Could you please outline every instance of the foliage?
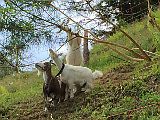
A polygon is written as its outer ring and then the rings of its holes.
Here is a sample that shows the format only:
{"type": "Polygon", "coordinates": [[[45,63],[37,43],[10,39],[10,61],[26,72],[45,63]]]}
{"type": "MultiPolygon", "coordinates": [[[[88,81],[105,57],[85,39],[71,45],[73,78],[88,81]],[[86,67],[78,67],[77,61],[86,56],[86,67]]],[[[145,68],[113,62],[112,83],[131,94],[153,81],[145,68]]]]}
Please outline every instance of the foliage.
{"type": "MultiPolygon", "coordinates": [[[[151,80],[155,80],[152,78],[146,79],[139,79],[135,76],[131,76],[131,78],[129,81],[128,79],[124,81],[117,86],[111,83],[106,81],[107,84],[104,86],[101,82],[102,79],[95,81],[95,86],[92,90],[90,94],[83,94],[83,93],[78,96],[74,98],[69,100],[68,102],[60,103],[57,107],[52,114],[53,119],[105,119],[105,117],[123,112],[126,112],[122,115],[118,115],[113,118],[107,118],[110,119],[128,119],[127,111],[133,109],[138,108],[160,101],[160,96],[158,88],[154,90],[154,86],[151,80]]],[[[42,75],[37,78],[36,72],[26,72],[15,76],[8,76],[1,80],[0,102],[1,106],[0,111],[1,114],[0,117],[5,118],[13,119],[22,118],[29,116],[31,118],[37,118],[35,119],[41,118],[50,119],[50,114],[52,113],[47,114],[47,115],[43,113],[44,105],[42,97],[42,89],[43,79],[42,75]],[[40,116],[38,117],[32,117],[34,116],[40,116]]],[[[158,110],[156,106],[151,107],[142,109],[137,111],[130,114],[133,119],[158,119],[158,110]]],[[[107,56],[105,59],[109,59],[110,63],[115,63],[117,59],[108,57],[110,56],[104,55],[110,50],[106,47],[101,44],[98,44],[91,50],[96,54],[95,61],[103,56],[107,56]],[[106,52],[100,52],[101,50],[106,52]]],[[[144,63],[135,63],[137,64],[132,63],[128,69],[134,69],[133,74],[142,68],[148,65],[148,63],[144,61],[144,63]]],[[[107,64],[108,70],[113,71],[118,75],[118,71],[115,71],[118,66],[124,66],[125,64],[121,65],[121,61],[117,61],[117,65],[113,69],[113,64],[107,64]]],[[[92,59],[93,64],[89,64],[91,68],[102,70],[105,66],[99,67],[103,64],[107,61],[100,61],[100,65],[94,63],[92,59]]],[[[55,66],[53,66],[52,69],[53,74],[56,74],[58,72],[55,66]]],[[[158,82],[160,80],[156,77],[158,82]]],[[[111,80],[112,82],[112,78],[107,78],[111,80]]],[[[159,60],[155,61],[156,64],[159,60]]],[[[142,72],[138,75],[141,76],[142,72]]],[[[155,69],[156,67],[152,68],[155,69]]]]}
{"type": "MultiPolygon", "coordinates": [[[[52,24],[53,19],[48,20],[48,22],[44,22],[44,12],[45,10],[49,12],[50,11],[50,16],[51,14],[53,15],[54,14],[53,10],[51,11],[49,10],[51,10],[48,4],[49,1],[40,1],[38,2],[34,0],[30,1],[26,1],[18,0],[17,1],[13,0],[5,0],[5,5],[0,7],[0,11],[1,15],[0,20],[0,31],[3,36],[3,40],[2,38],[0,45],[1,46],[0,53],[4,57],[0,58],[0,61],[3,67],[0,68],[0,71],[4,73],[4,75],[1,75],[2,77],[8,74],[12,73],[12,70],[16,65],[18,69],[20,67],[18,66],[23,66],[23,62],[25,61],[25,58],[29,57],[24,54],[30,47],[30,45],[37,45],[41,43],[50,42],[52,41],[54,43],[55,41],[53,40],[54,32],[51,31],[55,29],[52,24]],[[5,69],[7,67],[10,69],[5,69]],[[44,10],[43,12],[41,11],[44,10]]],[[[55,42],[58,42],[57,38],[55,42]]],[[[58,15],[57,18],[58,20],[58,15]]]]}
{"type": "MultiPolygon", "coordinates": [[[[108,119],[106,120],[115,119],[119,119],[128,120],[128,112],[126,111],[149,105],[160,101],[160,88],[158,87],[160,84],[159,65],[160,61],[159,56],[155,56],[151,55],[152,61],[133,62],[123,58],[112,51],[103,44],[96,43],[90,53],[89,69],[95,70],[95,69],[104,71],[104,77],[94,81],[95,86],[90,93],[86,94],[83,93],[70,100],[58,104],[52,112],[45,113],[43,110],[44,109],[44,105],[42,97],[42,91],[43,79],[42,75],[38,77],[35,71],[29,72],[25,72],[18,75],[12,76],[12,75],[4,77],[1,81],[0,90],[0,117],[6,119],[53,119],[73,119],[108,119]],[[124,111],[124,114],[109,118],[105,118],[111,115],[120,113],[124,111]],[[123,80],[121,74],[127,75],[127,73],[131,75],[127,79],[123,80]],[[111,76],[107,75],[110,74],[111,76]]],[[[147,25],[146,20],[127,26],[122,29],[129,33],[141,44],[143,49],[150,50],[153,44],[153,37],[145,26],[147,25]]],[[[158,110],[157,105],[138,110],[130,113],[131,119],[145,119],[159,119],[159,114],[158,110]]],[[[130,41],[129,41],[123,37],[125,36],[118,31],[107,40],[116,43],[120,43],[130,48],[134,48],[136,46],[131,45],[130,41]]],[[[55,66],[52,67],[52,72],[54,75],[58,72],[55,66]]]]}
{"type": "MultiPolygon", "coordinates": [[[[148,24],[147,24],[149,28],[149,29],[153,35],[154,37],[154,41],[153,42],[156,47],[158,53],[160,50],[160,32],[155,25],[151,19],[150,17],[148,20],[148,24]]],[[[160,10],[155,11],[157,12],[151,11],[151,14],[155,20],[158,26],[160,27],[160,10]]]]}
{"type": "MultiPolygon", "coordinates": [[[[62,25],[67,24],[72,24],[74,27],[73,22],[69,21],[67,17],[57,15],[60,12],[66,14],[71,18],[75,18],[74,15],[69,13],[75,13],[75,15],[81,15],[85,20],[80,19],[75,21],[85,26],[89,26],[90,31],[95,34],[99,36],[106,34],[107,36],[113,34],[114,30],[110,32],[106,32],[110,29],[108,23],[103,19],[106,18],[110,21],[116,23],[118,8],[115,6],[119,5],[117,0],[104,1],[106,0],[96,1],[93,0],[86,2],[81,1],[77,2],[73,1],[69,2],[64,1],[57,3],[57,1],[43,1],[24,1],[20,0],[16,1],[12,0],[5,0],[6,6],[1,8],[0,12],[3,14],[0,20],[1,24],[0,29],[3,33],[6,33],[6,37],[3,44],[1,44],[3,47],[1,51],[3,55],[7,54],[6,61],[13,61],[11,64],[18,67],[23,66],[22,62],[24,58],[22,54],[25,50],[29,48],[30,44],[35,44],[44,43],[44,41],[52,41],[52,43],[57,43],[62,42],[61,38],[57,40],[57,33],[60,33],[63,29],[62,25]],[[95,13],[90,6],[95,7],[97,12],[99,12],[103,15],[101,16],[95,13]],[[101,30],[99,26],[105,26],[105,29],[101,30]],[[55,32],[56,28],[60,28],[60,32],[55,32]],[[66,10],[61,12],[61,10],[65,6],[66,10]],[[92,16],[93,14],[93,19],[88,17],[88,15],[92,16]],[[91,26],[92,23],[95,23],[95,25],[91,26]]],[[[119,26],[124,24],[122,20],[119,26]]],[[[64,43],[64,38],[63,40],[64,43]]]]}
{"type": "Polygon", "coordinates": [[[1,110],[1,114],[0,116],[3,116],[1,115],[6,114],[6,111],[8,111],[10,106],[14,104],[13,103],[20,101],[27,101],[25,100],[32,98],[30,99],[34,98],[34,95],[35,97],[37,93],[41,93],[41,91],[42,81],[37,81],[35,82],[33,81],[36,76],[34,77],[30,72],[29,76],[28,73],[25,73],[19,77],[19,75],[18,75],[8,78],[6,77],[4,81],[1,80],[1,84],[3,82],[2,87],[1,85],[1,90],[0,94],[1,98],[0,100],[1,106],[0,112],[1,110]],[[31,81],[27,81],[28,78],[31,78],[32,75],[33,80],[31,81]],[[30,83],[36,83],[34,84],[30,85],[32,84],[30,83]],[[25,78],[22,77],[25,76],[25,78]],[[11,78],[12,79],[11,80],[9,79],[11,78]]]}
{"type": "MultiPolygon", "coordinates": [[[[140,19],[145,16],[148,12],[148,9],[146,9],[148,6],[148,4],[146,0],[137,0],[139,1],[135,0],[130,0],[132,1],[126,0],[120,0],[120,4],[122,5],[119,6],[119,10],[120,10],[122,14],[118,15],[120,16],[124,19],[125,19],[126,22],[130,23],[136,20],[136,19],[140,19]]],[[[150,4],[153,6],[157,6],[156,7],[159,5],[158,0],[150,0],[150,4]]]]}
{"type": "MultiPolygon", "coordinates": [[[[90,50],[90,54],[89,67],[93,69],[101,69],[105,70],[108,69],[108,66],[116,67],[117,65],[121,63],[127,63],[131,62],[127,59],[119,55],[108,48],[105,44],[100,44],[98,43],[93,46],[93,48],[95,48],[90,50]],[[118,64],[116,64],[117,62],[118,64]],[[98,66],[100,67],[97,67],[98,66]]],[[[130,24],[120,28],[122,29],[130,35],[137,43],[141,45],[142,49],[149,51],[152,51],[154,48],[153,40],[153,36],[146,26],[147,26],[147,20],[145,19],[140,22],[135,22],[134,24],[130,25],[130,24]]],[[[126,38],[124,34],[123,35],[120,31],[116,31],[116,34],[113,34],[113,36],[110,36],[107,41],[110,42],[116,43],[127,47],[134,50],[134,48],[136,52],[140,53],[131,42],[126,38]]],[[[134,55],[128,51],[121,49],[117,47],[112,47],[114,48],[121,52],[131,56],[134,57],[134,55]]]]}

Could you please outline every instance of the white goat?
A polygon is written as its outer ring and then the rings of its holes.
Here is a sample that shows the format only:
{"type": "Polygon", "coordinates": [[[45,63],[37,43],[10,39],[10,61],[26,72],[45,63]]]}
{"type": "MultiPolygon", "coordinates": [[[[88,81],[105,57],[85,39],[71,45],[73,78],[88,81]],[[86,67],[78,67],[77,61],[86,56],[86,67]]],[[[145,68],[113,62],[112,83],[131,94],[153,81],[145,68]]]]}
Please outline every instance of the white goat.
{"type": "Polygon", "coordinates": [[[84,87],[85,92],[90,92],[93,87],[93,85],[92,81],[98,77],[102,77],[103,75],[103,73],[99,71],[96,70],[93,74],[92,72],[89,68],[80,66],[75,66],[67,64],[64,65],[62,61],[58,56],[56,52],[55,52],[51,49],[49,49],[50,53],[50,58],[51,56],[52,60],[54,60],[59,70],[61,70],[62,67],[63,69],[63,71],[62,71],[60,79],[62,80],[62,82],[66,83],[66,86],[68,90],[65,91],[69,91],[65,93],[65,100],[69,99],[68,98],[68,92],[70,92],[70,98],[73,98],[74,97],[74,93],[73,91],[74,85],[84,86],[85,84],[85,89],[84,87]]]}
{"type": "Polygon", "coordinates": [[[68,28],[68,26],[65,26],[65,29],[68,30],[67,34],[68,38],[67,41],[68,39],[69,47],[66,58],[66,63],[72,65],[76,66],[80,66],[82,63],[83,59],[81,50],[80,46],[81,42],[81,38],[80,37],[76,37],[76,36],[71,34],[69,31],[72,31],[70,30],[72,29],[68,28]]]}

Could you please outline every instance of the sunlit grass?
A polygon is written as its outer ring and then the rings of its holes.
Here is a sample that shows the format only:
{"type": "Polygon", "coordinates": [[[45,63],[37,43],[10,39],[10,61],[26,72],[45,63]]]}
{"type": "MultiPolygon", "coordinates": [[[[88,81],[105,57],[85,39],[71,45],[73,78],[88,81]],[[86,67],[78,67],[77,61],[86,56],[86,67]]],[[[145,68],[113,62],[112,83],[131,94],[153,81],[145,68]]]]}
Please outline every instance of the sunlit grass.
{"type": "MultiPolygon", "coordinates": [[[[98,119],[108,115],[115,114],[126,111],[129,109],[133,109],[137,107],[145,106],[145,105],[159,101],[160,97],[158,93],[160,91],[153,91],[146,88],[147,84],[142,80],[152,74],[159,76],[159,61],[157,59],[153,62],[149,62],[145,61],[137,63],[138,62],[131,61],[123,57],[109,49],[106,45],[97,43],[90,52],[89,68],[93,70],[101,70],[103,73],[114,68],[122,66],[125,64],[130,64],[135,65],[134,71],[133,69],[134,75],[131,77],[138,78],[138,80],[133,79],[129,82],[125,81],[121,83],[120,87],[111,84],[112,79],[104,86],[97,80],[93,82],[95,82],[95,86],[92,90],[90,94],[88,94],[84,99],[87,105],[75,105],[74,100],[72,105],[76,106],[76,111],[68,115],[69,119],[77,118],[81,119],[81,116],[88,114],[90,114],[89,119],[98,119]],[[153,63],[158,63],[152,67],[149,71],[143,73],[138,71],[150,65],[155,64],[153,63]],[[146,76],[142,76],[142,74],[147,74],[146,76]]],[[[42,96],[43,78],[42,74],[39,76],[37,76],[37,71],[32,71],[30,72],[24,72],[15,76],[11,75],[4,77],[0,82],[0,111],[3,115],[3,113],[13,112],[18,113],[18,107],[11,111],[14,104],[21,102],[25,102],[29,100],[33,102],[41,101],[38,96],[42,96]]],[[[132,38],[138,42],[143,49],[148,50],[152,50],[152,47],[153,37],[146,27],[147,21],[143,20],[144,21],[134,23],[127,26],[122,29],[129,34],[132,38]]],[[[109,38],[108,41],[123,45],[130,48],[130,49],[135,48],[135,45],[118,30],[114,35],[109,38]]],[[[113,46],[113,47],[122,52],[133,57],[136,57],[127,51],[117,48],[113,46]]],[[[55,75],[58,73],[57,67],[52,65],[52,74],[55,75]]],[[[148,111],[143,110],[141,114],[142,117],[147,116],[148,111]]],[[[29,107],[25,112],[30,112],[33,110],[29,107]]],[[[119,120],[120,119],[127,119],[127,117],[120,116],[119,120]]],[[[133,113],[133,117],[138,119],[138,117],[133,113]]],[[[57,114],[60,112],[56,110],[57,114]]],[[[59,118],[61,119],[61,115],[59,118]]]]}
{"type": "MultiPolygon", "coordinates": [[[[30,72],[23,72],[19,74],[15,75],[9,75],[4,78],[1,80],[0,81],[0,106],[3,108],[0,108],[2,111],[6,109],[10,106],[17,102],[23,102],[28,100],[32,100],[37,98],[42,95],[43,81],[44,81],[43,78],[42,74],[39,76],[37,76],[37,71],[32,71],[30,72]]],[[[54,65],[52,68],[53,74],[57,74],[58,71],[56,67],[54,65]]]]}

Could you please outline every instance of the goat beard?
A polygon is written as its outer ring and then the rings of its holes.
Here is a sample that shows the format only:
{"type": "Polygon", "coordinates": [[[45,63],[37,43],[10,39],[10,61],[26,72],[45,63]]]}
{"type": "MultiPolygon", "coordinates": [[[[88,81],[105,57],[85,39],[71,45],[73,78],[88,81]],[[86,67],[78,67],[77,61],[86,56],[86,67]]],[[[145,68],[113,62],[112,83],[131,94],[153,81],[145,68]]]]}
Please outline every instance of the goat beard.
{"type": "Polygon", "coordinates": [[[39,76],[41,73],[39,69],[37,75],[39,76]]]}

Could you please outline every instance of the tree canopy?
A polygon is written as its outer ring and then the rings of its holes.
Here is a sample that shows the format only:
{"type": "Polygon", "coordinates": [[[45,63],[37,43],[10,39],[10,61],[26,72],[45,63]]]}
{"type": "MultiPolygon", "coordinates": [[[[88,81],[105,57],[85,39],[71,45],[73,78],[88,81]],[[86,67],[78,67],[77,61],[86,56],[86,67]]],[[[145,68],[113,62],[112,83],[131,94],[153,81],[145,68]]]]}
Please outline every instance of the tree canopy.
{"type": "MultiPolygon", "coordinates": [[[[24,58],[23,56],[23,52],[29,48],[32,43],[34,45],[46,42],[51,43],[64,43],[66,39],[67,38],[62,38],[60,37],[62,33],[61,34],[57,34],[57,30],[61,29],[62,24],[66,24],[69,20],[58,11],[52,6],[48,4],[52,1],[39,1],[35,0],[29,1],[30,0],[25,1],[21,0],[5,0],[5,6],[1,6],[0,10],[1,14],[0,21],[0,31],[2,34],[4,38],[2,42],[1,43],[1,51],[0,49],[2,55],[6,56],[4,60],[1,59],[1,62],[8,61],[5,63],[11,62],[12,66],[12,67],[17,66],[23,66],[22,62],[24,58]]],[[[56,1],[51,2],[58,8],[64,11],[64,13],[68,14],[71,18],[77,16],[82,19],[75,19],[78,23],[82,25],[82,24],[87,26],[87,22],[89,23],[94,21],[95,19],[95,23],[101,24],[98,20],[99,17],[94,15],[93,11],[89,8],[86,2],[81,1],[77,2],[73,1],[69,2],[64,0],[60,2],[56,1]],[[88,14],[93,15],[92,19],[89,18],[88,14]],[[83,19],[82,18],[82,17],[86,19],[85,20],[83,19]]],[[[68,25],[73,28],[72,26],[78,26],[75,24],[72,23],[74,22],[69,21],[68,25]]],[[[95,1],[97,3],[93,5],[99,4],[96,6],[100,6],[101,2],[102,1],[95,1]]],[[[7,64],[3,64],[4,67],[9,66],[11,66],[7,64]]],[[[91,27],[87,27],[93,30],[95,26],[91,27]]]]}

